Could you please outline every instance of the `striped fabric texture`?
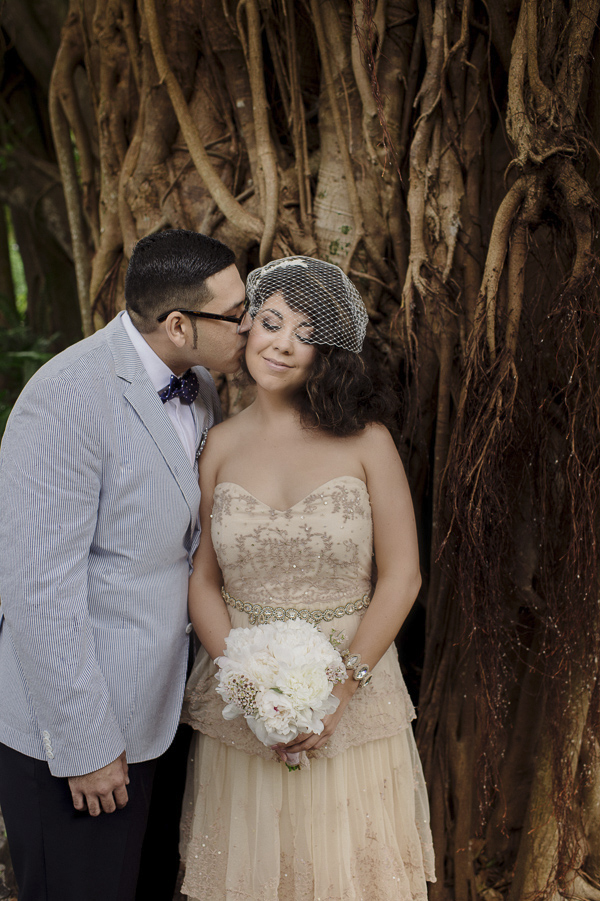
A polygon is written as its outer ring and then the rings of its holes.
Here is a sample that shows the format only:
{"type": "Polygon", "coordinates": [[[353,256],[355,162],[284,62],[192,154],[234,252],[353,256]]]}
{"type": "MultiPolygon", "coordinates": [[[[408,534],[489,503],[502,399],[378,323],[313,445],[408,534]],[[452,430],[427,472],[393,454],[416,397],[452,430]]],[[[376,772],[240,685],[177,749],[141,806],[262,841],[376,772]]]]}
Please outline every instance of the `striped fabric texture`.
{"type": "MultiPolygon", "coordinates": [[[[156,758],[169,746],[178,723],[185,681],[188,643],[187,586],[192,555],[198,543],[199,481],[162,403],[118,317],[104,329],[52,359],[28,382],[9,420],[0,453],[0,741],[28,756],[46,760],[54,776],[88,773],[114,760],[125,749],[130,763],[156,758]]],[[[208,428],[220,419],[217,392],[207,371],[196,366],[200,389],[195,405],[208,428]]]]}

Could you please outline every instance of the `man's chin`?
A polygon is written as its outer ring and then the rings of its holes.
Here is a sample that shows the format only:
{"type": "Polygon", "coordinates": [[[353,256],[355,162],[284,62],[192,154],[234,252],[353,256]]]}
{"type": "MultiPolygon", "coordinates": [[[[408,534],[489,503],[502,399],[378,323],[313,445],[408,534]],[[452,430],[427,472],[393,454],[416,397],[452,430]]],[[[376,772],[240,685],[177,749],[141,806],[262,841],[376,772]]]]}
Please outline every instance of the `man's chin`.
{"type": "Polygon", "coordinates": [[[240,372],[242,367],[242,363],[244,358],[245,352],[245,345],[241,350],[230,362],[228,368],[221,370],[224,374],[235,374],[240,372]]]}
{"type": "Polygon", "coordinates": [[[234,375],[241,372],[241,357],[240,357],[226,364],[224,363],[211,368],[212,372],[228,375],[234,375]]]}

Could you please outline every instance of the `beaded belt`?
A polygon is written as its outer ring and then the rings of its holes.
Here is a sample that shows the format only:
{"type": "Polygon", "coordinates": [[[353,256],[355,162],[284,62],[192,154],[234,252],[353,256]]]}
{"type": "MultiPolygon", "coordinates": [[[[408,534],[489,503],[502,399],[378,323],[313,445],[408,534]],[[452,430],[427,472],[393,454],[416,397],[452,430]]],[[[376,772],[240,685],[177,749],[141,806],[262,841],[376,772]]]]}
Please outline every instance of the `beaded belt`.
{"type": "Polygon", "coordinates": [[[332,608],[321,610],[313,610],[309,608],[291,608],[265,606],[257,604],[246,603],[233,598],[223,587],[220,591],[225,602],[230,606],[249,615],[251,625],[262,624],[270,622],[300,619],[315,625],[323,621],[329,622],[334,619],[353,614],[365,609],[369,606],[371,598],[367,592],[361,599],[332,608]]]}

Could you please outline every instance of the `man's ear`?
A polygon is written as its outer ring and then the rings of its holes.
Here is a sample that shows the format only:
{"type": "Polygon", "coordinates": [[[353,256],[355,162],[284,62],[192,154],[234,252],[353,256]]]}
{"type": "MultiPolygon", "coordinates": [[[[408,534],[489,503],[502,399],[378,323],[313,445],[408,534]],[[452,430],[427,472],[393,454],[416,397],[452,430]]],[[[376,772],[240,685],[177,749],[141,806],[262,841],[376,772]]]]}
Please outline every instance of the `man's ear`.
{"type": "Polygon", "coordinates": [[[173,311],[167,318],[163,324],[165,332],[170,341],[177,347],[180,348],[186,344],[186,339],[190,330],[190,324],[188,319],[177,311],[173,311]]]}

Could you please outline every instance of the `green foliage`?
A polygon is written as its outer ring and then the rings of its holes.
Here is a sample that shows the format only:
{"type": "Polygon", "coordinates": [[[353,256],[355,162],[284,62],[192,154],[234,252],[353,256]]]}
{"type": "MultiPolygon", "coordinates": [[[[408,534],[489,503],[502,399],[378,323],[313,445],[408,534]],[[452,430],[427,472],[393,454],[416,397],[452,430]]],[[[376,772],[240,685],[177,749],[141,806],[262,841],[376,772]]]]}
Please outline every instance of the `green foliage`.
{"type": "Polygon", "coordinates": [[[3,143],[0,153],[0,171],[4,172],[12,166],[14,166],[14,160],[15,146],[12,142],[3,143]]]}
{"type": "Polygon", "coordinates": [[[11,215],[8,206],[4,206],[3,210],[6,220],[8,235],[8,244],[10,265],[16,300],[16,304],[20,314],[24,315],[27,307],[27,286],[26,282],[23,262],[19,247],[16,239],[11,215]]]}
{"type": "Polygon", "coordinates": [[[35,335],[21,316],[8,301],[5,296],[0,295],[0,313],[7,326],[0,330],[0,400],[0,436],[2,435],[12,408],[21,390],[37,369],[54,355],[49,349],[56,339],[56,335],[46,338],[35,335]]]}
{"type": "Polygon", "coordinates": [[[27,138],[32,134],[33,130],[32,126],[19,127],[13,118],[6,119],[2,118],[0,121],[0,172],[5,172],[11,169],[15,169],[17,164],[17,156],[19,151],[19,147],[27,142],[27,138]]]}

